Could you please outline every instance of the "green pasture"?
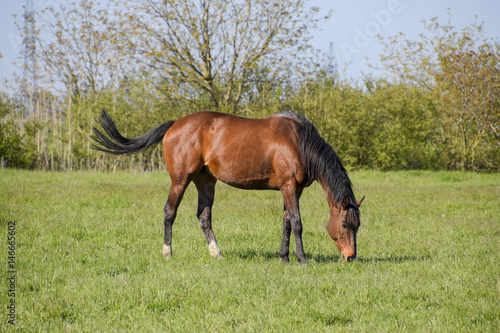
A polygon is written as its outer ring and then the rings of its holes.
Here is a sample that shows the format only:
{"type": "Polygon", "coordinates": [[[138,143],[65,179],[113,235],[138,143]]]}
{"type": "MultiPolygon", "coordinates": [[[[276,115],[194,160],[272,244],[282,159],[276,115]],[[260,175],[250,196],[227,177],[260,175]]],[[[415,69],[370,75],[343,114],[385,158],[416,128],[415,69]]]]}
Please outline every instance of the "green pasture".
{"type": "Polygon", "coordinates": [[[238,190],[218,183],[213,214],[213,226],[224,260],[212,259],[196,217],[196,190],[190,186],[179,209],[173,232],[173,258],[167,262],[162,259],[163,227],[163,209],[170,183],[167,173],[54,173],[0,170],[0,256],[2,279],[0,294],[0,330],[47,331],[241,332],[393,332],[397,331],[438,332],[500,332],[500,175],[440,172],[383,172],[361,171],[350,173],[357,197],[366,196],[361,209],[361,225],[358,235],[358,262],[339,263],[339,253],[326,231],[328,208],[323,192],[317,183],[304,191],[301,202],[304,231],[304,246],[311,265],[304,267],[296,263],[293,238],[291,245],[291,265],[283,265],[278,256],[281,236],[282,202],[279,192],[238,190]],[[8,264],[8,225],[15,220],[15,297],[9,297],[8,264]],[[7,306],[15,299],[16,327],[8,323],[7,306]]]}

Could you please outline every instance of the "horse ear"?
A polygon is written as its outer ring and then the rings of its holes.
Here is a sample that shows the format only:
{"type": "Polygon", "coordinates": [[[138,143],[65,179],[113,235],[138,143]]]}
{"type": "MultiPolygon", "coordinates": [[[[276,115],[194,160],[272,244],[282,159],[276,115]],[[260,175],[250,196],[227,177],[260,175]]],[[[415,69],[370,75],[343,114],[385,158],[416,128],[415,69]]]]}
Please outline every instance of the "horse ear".
{"type": "Polygon", "coordinates": [[[343,200],[342,201],[342,207],[343,209],[347,209],[347,208],[349,204],[349,200],[348,196],[345,196],[343,200]]]}
{"type": "Polygon", "coordinates": [[[359,199],[361,200],[356,201],[356,204],[358,207],[359,208],[365,197],[364,195],[363,198],[359,199]]]}

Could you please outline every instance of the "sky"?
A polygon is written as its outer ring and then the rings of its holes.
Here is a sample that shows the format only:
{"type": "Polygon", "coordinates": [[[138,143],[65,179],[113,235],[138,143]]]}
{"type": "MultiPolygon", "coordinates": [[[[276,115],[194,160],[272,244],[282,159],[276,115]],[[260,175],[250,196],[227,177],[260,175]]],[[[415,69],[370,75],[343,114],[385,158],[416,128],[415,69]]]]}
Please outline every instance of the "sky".
{"type": "MultiPolygon", "coordinates": [[[[375,35],[379,34],[383,37],[393,36],[402,31],[407,37],[416,38],[423,30],[422,21],[435,17],[439,17],[441,23],[446,23],[448,19],[447,9],[451,8],[451,22],[458,30],[474,22],[476,15],[478,22],[483,22],[487,37],[500,38],[500,0],[494,0],[339,0],[310,0],[309,5],[321,8],[320,15],[325,15],[328,11],[333,10],[333,17],[321,27],[320,31],[313,32],[313,46],[327,53],[330,53],[330,43],[333,43],[333,50],[339,70],[344,77],[356,80],[367,74],[381,75],[368,67],[367,60],[376,66],[380,56],[382,48],[375,35]]],[[[25,0],[0,0],[0,52],[3,56],[0,60],[0,89],[2,89],[4,80],[11,80],[14,73],[22,74],[22,70],[13,64],[23,46],[12,15],[17,15],[21,23],[25,0]]],[[[49,4],[55,0],[34,0],[35,11],[49,4]]]]}
{"type": "Polygon", "coordinates": [[[394,36],[401,32],[415,40],[424,31],[422,22],[438,17],[440,23],[444,24],[448,23],[448,7],[451,11],[451,24],[460,30],[474,22],[477,15],[477,23],[483,22],[486,36],[490,38],[500,38],[500,0],[363,0],[313,0],[312,3],[321,8],[325,14],[328,10],[333,10],[333,17],[315,36],[314,46],[328,52],[330,43],[333,43],[335,56],[339,70],[343,70],[347,63],[346,77],[357,79],[364,74],[374,73],[372,69],[367,66],[367,57],[369,62],[376,66],[382,51],[382,47],[375,35],[386,37],[394,36]]]}

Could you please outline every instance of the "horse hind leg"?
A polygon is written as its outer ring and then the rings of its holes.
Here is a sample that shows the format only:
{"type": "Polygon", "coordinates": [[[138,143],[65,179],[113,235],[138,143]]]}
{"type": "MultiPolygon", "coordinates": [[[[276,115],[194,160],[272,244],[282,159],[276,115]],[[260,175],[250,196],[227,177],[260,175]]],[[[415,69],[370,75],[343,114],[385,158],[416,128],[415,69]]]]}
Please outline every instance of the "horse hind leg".
{"type": "Polygon", "coordinates": [[[172,254],[172,229],[176,216],[178,207],[181,201],[183,195],[189,183],[188,181],[182,182],[172,183],[168,199],[164,207],[164,236],[163,257],[167,260],[171,258],[172,254]]]}
{"type": "Polygon", "coordinates": [[[216,178],[208,172],[202,170],[200,173],[193,178],[193,182],[194,182],[198,191],[198,201],[197,216],[202,230],[205,236],[209,249],[210,255],[215,258],[222,258],[222,255],[214,234],[211,223],[212,220],[211,215],[212,208],[215,195],[215,190],[216,178]]]}

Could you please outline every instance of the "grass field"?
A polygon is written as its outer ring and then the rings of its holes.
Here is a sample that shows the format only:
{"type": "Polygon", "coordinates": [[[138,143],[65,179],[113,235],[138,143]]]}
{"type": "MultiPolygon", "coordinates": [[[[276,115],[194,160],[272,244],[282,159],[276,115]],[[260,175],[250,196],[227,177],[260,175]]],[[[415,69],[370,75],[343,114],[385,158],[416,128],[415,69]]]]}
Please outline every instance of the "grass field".
{"type": "Polygon", "coordinates": [[[500,325],[500,175],[438,172],[353,172],[351,176],[357,197],[367,195],[361,210],[361,227],[358,233],[358,262],[339,263],[339,254],[325,230],[328,214],[327,204],[321,188],[316,184],[305,190],[301,202],[304,225],[304,246],[311,265],[303,267],[296,262],[292,239],[290,265],[283,265],[278,256],[281,234],[282,200],[278,192],[237,190],[222,184],[217,184],[213,218],[214,231],[224,256],[223,260],[212,259],[196,217],[196,190],[190,186],[179,209],[173,236],[173,257],[168,263],[162,259],[163,227],[163,207],[169,188],[168,174],[98,173],[51,173],[2,170],[0,174],[0,207],[2,287],[1,292],[1,330],[14,328],[8,323],[7,306],[14,299],[17,328],[30,331],[131,331],[181,332],[226,331],[249,332],[395,331],[452,332],[462,331],[499,332],[500,325]],[[8,238],[9,222],[15,222],[15,296],[10,296],[8,238]]]}

